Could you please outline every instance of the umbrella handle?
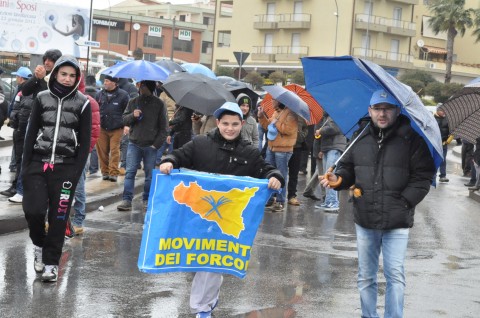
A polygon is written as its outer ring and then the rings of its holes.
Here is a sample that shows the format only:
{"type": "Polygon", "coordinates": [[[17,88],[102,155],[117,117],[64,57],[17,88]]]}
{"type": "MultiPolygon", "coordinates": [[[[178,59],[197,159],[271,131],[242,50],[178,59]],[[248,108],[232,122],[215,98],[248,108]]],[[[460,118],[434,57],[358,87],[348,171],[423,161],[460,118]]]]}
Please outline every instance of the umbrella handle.
{"type": "MultiPolygon", "coordinates": [[[[329,181],[329,184],[330,188],[334,189],[338,187],[339,187],[343,180],[344,179],[340,176],[337,176],[337,181],[333,182],[334,181],[329,181]]],[[[331,175],[333,175],[333,171],[335,168],[335,166],[331,166],[333,167],[328,168],[327,172],[324,174],[323,178],[327,179],[328,181],[328,176],[331,175]]]]}

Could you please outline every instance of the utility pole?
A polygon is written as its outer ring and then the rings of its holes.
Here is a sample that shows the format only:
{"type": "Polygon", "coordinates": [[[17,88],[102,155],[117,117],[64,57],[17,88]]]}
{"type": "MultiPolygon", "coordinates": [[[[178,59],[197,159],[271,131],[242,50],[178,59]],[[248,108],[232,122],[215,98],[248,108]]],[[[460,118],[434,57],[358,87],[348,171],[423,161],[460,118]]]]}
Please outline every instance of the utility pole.
{"type": "Polygon", "coordinates": [[[173,18],[172,29],[172,34],[171,47],[171,51],[170,60],[173,61],[174,51],[174,37],[175,29],[176,17],[173,18]]]}

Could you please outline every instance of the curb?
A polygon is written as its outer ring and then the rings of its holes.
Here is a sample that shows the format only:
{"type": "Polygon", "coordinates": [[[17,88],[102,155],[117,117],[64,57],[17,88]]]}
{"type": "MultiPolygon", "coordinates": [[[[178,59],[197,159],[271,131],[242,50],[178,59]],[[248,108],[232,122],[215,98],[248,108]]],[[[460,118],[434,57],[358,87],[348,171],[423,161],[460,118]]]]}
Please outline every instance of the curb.
{"type": "MultiPolygon", "coordinates": [[[[21,231],[29,228],[22,211],[13,217],[0,219],[0,235],[8,234],[14,232],[21,231]]],[[[123,185],[118,192],[106,194],[89,202],[87,195],[86,212],[92,212],[97,210],[99,206],[104,206],[112,204],[118,202],[122,199],[123,191],[123,185]]],[[[144,184],[143,182],[136,182],[134,190],[134,194],[136,195],[142,192],[144,184]]],[[[14,206],[16,210],[17,206],[20,211],[23,208],[19,204],[14,206]]]]}

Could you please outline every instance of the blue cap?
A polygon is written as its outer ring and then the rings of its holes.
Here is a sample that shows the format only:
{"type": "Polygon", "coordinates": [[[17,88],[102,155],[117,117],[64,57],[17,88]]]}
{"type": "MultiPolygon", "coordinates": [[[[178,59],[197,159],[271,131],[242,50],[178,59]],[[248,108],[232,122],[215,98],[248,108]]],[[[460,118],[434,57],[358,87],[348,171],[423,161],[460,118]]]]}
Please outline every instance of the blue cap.
{"type": "Polygon", "coordinates": [[[399,102],[398,102],[394,96],[382,89],[383,90],[378,90],[373,93],[371,98],[370,103],[371,106],[382,103],[386,103],[397,106],[400,106],[399,102]]]}
{"type": "Polygon", "coordinates": [[[19,67],[19,69],[15,72],[13,72],[10,74],[14,75],[27,79],[31,77],[32,77],[32,73],[30,69],[22,66],[23,67],[19,67]]]}
{"type": "Polygon", "coordinates": [[[243,113],[237,103],[231,102],[225,102],[222,106],[215,111],[213,115],[218,119],[224,111],[230,111],[236,113],[241,117],[239,118],[243,118],[243,113]]]}

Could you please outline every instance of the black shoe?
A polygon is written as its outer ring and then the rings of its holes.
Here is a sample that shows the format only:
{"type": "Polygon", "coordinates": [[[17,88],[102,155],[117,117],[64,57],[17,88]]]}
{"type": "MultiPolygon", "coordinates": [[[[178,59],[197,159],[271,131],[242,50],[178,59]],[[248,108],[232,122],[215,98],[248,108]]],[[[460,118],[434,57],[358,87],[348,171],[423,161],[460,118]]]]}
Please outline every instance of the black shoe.
{"type": "Polygon", "coordinates": [[[102,181],[103,180],[109,181],[110,180],[110,176],[108,175],[103,175],[102,177],[102,181]]]}
{"type": "Polygon", "coordinates": [[[0,194],[5,196],[10,197],[14,196],[17,192],[15,188],[11,187],[6,190],[0,192],[0,194]]]}
{"type": "Polygon", "coordinates": [[[313,194],[305,193],[304,192],[303,196],[311,199],[316,201],[320,201],[322,200],[313,194]]]}
{"type": "Polygon", "coordinates": [[[0,136],[0,141],[2,141],[6,139],[0,136]]]}
{"type": "Polygon", "coordinates": [[[117,182],[117,176],[109,176],[109,180],[112,182],[117,182]]]}
{"type": "Polygon", "coordinates": [[[439,183],[440,182],[444,183],[449,182],[449,179],[445,177],[440,177],[439,179],[439,183]]]}
{"type": "Polygon", "coordinates": [[[470,182],[465,184],[464,185],[464,186],[471,187],[475,186],[476,183],[474,182],[470,182]]]}

